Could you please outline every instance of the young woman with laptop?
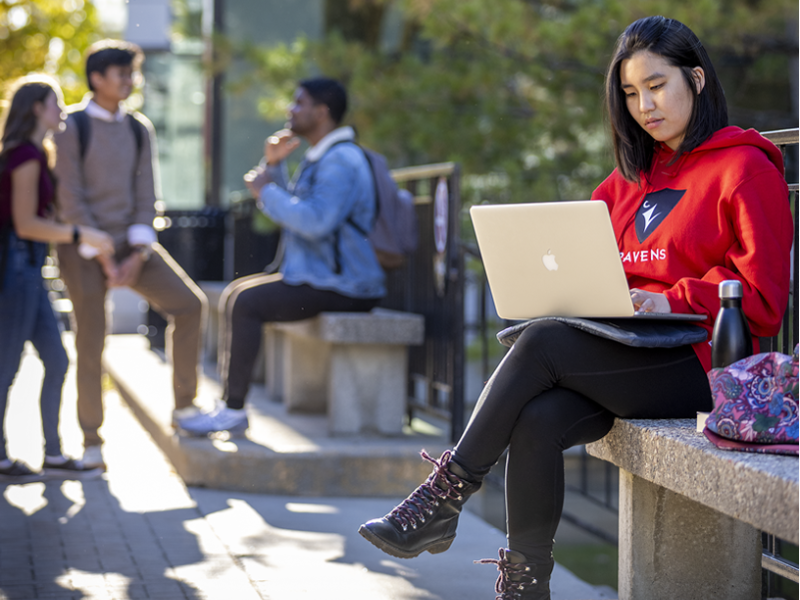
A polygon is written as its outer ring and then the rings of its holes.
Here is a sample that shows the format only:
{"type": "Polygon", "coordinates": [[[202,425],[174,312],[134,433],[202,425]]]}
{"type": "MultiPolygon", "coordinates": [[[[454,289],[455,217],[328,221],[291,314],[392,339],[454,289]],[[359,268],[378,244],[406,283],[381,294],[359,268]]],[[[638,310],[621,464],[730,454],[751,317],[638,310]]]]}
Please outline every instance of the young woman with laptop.
{"type": "MultiPolygon", "coordinates": [[[[708,316],[700,325],[710,331],[719,308],[718,283],[728,279],[740,280],[744,290],[743,302],[757,352],[759,336],[775,336],[788,300],[792,224],[780,151],[756,132],[729,126],[723,90],[705,49],[691,30],[673,19],[650,17],[632,23],[621,36],[607,73],[606,98],[617,168],[594,192],[593,199],[607,203],[623,261],[633,303],[639,311],[696,313],[708,316]]],[[[453,541],[461,507],[507,448],[506,486],[508,548],[501,548],[499,559],[484,559],[498,567],[497,599],[549,600],[549,580],[553,566],[552,547],[564,500],[564,449],[598,440],[609,431],[615,418],[691,418],[713,406],[706,372],[711,368],[709,342],[670,348],[637,348],[592,335],[560,322],[544,320],[526,328],[487,383],[460,442],[437,459],[421,454],[435,466],[429,478],[387,516],[364,523],[359,533],[386,553],[401,558],[446,551],[453,541]]]]}

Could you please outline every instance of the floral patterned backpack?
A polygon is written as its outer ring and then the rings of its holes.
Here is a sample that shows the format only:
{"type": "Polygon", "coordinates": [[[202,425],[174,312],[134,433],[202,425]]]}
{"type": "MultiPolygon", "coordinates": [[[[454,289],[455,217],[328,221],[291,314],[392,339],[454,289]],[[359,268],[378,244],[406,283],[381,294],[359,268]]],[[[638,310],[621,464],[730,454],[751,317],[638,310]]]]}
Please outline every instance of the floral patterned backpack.
{"type": "Polygon", "coordinates": [[[714,408],[707,420],[704,435],[717,446],[724,449],[766,453],[789,454],[798,455],[798,351],[799,345],[791,356],[775,352],[757,354],[738,361],[724,368],[712,369],[708,374],[714,404],[714,408]]]}

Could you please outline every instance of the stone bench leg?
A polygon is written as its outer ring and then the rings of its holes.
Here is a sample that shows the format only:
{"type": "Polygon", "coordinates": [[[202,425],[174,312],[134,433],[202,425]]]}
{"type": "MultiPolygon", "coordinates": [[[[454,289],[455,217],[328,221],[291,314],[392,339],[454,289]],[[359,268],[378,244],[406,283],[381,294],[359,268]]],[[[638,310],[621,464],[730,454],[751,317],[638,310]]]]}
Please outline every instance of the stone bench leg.
{"type": "Polygon", "coordinates": [[[377,344],[362,345],[356,344],[335,344],[331,350],[329,389],[330,395],[328,408],[329,430],[332,435],[344,435],[365,432],[372,432],[384,435],[397,435],[401,433],[407,398],[407,348],[403,345],[377,344]]]}
{"type": "Polygon", "coordinates": [[[327,405],[328,383],[330,364],[331,345],[327,342],[299,336],[290,336],[276,329],[268,328],[264,341],[266,357],[266,382],[270,398],[275,401],[283,402],[288,412],[325,413],[327,405]]]}
{"type": "Polygon", "coordinates": [[[755,528],[620,469],[619,554],[619,600],[668,600],[698,598],[705,600],[753,600],[761,597],[761,542],[759,533],[755,528]]]}
{"type": "Polygon", "coordinates": [[[283,373],[283,354],[284,334],[280,331],[266,324],[263,329],[262,344],[264,355],[265,386],[268,398],[274,402],[282,403],[284,396],[283,373]]]}

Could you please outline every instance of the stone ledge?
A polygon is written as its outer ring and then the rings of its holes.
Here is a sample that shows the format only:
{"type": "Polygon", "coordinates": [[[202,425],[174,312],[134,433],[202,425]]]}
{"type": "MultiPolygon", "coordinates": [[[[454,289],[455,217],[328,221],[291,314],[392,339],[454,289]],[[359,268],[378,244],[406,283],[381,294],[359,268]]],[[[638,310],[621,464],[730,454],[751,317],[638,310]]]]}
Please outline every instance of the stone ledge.
{"type": "Polygon", "coordinates": [[[281,323],[270,323],[269,326],[286,333],[336,343],[408,345],[421,345],[424,340],[424,317],[420,315],[379,308],[366,313],[350,312],[325,312],[313,318],[295,322],[281,323]]]}
{"type": "Polygon", "coordinates": [[[627,420],[617,419],[613,428],[605,438],[586,446],[589,454],[609,462],[637,476],[795,544],[798,544],[798,458],[789,456],[768,455],[720,450],[711,444],[702,433],[696,432],[694,419],[670,420],[627,420]]]}

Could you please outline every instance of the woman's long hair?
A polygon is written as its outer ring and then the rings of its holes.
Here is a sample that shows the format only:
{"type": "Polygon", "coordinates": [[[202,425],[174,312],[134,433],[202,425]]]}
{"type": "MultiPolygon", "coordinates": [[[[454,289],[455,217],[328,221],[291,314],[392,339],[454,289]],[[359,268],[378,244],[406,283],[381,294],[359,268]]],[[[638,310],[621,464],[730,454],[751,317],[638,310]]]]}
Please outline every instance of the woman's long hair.
{"type": "MultiPolygon", "coordinates": [[[[22,144],[29,142],[37,127],[38,119],[34,111],[35,103],[44,103],[50,93],[56,94],[57,98],[61,100],[61,92],[57,83],[48,77],[39,75],[30,75],[22,78],[13,83],[8,95],[12,98],[2,117],[2,136],[0,136],[0,165],[4,165],[9,152],[22,144]]],[[[49,140],[45,140],[45,150],[50,163],[54,158],[53,147],[49,140]]]]}
{"type": "Polygon", "coordinates": [[[619,39],[607,73],[605,91],[607,110],[611,128],[617,169],[625,179],[634,182],[640,181],[642,174],[649,172],[654,153],[655,141],[635,120],[628,111],[625,95],[620,83],[621,63],[638,52],[647,51],[664,59],[667,63],[680,69],[685,82],[692,94],[692,110],[687,126],[685,137],[676,152],[674,160],[696,148],[718,130],[728,125],[727,107],[723,88],[705,48],[695,34],[685,25],[678,21],[660,16],[654,16],[638,20],[627,27],[619,39]],[[705,85],[698,94],[692,68],[701,67],[705,75],[705,85]]]}

